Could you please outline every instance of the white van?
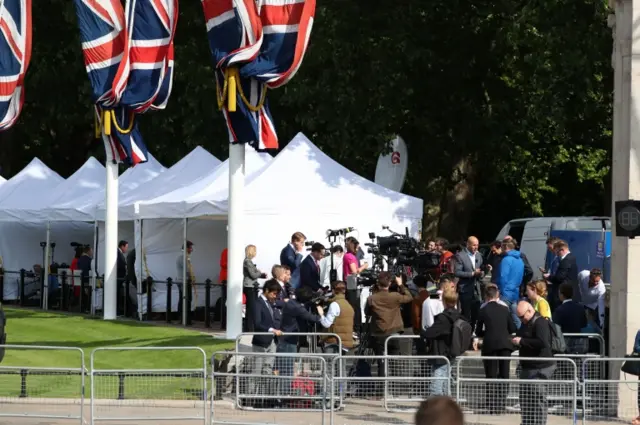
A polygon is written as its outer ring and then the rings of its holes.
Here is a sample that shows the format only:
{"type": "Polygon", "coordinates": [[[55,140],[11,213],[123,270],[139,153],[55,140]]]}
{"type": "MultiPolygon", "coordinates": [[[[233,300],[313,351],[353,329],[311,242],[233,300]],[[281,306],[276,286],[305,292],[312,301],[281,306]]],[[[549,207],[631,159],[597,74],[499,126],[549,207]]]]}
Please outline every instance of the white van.
{"type": "Polygon", "coordinates": [[[552,230],[599,230],[606,231],[611,229],[611,221],[610,217],[543,217],[516,219],[510,221],[502,228],[495,240],[502,240],[507,234],[516,239],[520,245],[520,249],[527,257],[534,272],[534,277],[540,278],[541,274],[539,270],[540,267],[544,268],[547,252],[546,241],[552,230]]]}

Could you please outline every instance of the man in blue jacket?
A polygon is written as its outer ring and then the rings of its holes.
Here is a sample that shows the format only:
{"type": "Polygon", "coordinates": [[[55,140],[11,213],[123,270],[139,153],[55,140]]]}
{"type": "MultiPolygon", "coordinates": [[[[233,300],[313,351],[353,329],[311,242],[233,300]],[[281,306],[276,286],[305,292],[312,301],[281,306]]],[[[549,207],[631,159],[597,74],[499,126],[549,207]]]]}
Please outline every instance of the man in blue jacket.
{"type": "Polygon", "coordinates": [[[516,328],[520,328],[521,322],[516,312],[519,298],[520,288],[524,273],[524,263],[519,252],[516,248],[515,243],[511,240],[507,240],[502,243],[503,258],[499,266],[498,286],[502,300],[506,303],[510,310],[516,328]]]}

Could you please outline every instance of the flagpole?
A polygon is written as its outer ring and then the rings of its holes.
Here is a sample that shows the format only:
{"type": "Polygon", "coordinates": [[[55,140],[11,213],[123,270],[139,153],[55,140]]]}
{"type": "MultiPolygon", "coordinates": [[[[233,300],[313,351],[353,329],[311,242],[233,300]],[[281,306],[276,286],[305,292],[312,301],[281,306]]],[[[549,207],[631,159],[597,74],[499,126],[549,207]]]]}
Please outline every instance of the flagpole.
{"type": "Polygon", "coordinates": [[[244,212],[245,155],[245,145],[240,143],[232,143],[229,147],[229,187],[228,210],[228,259],[227,300],[227,322],[226,335],[227,339],[236,339],[242,332],[242,300],[244,249],[243,245],[244,237],[244,228],[243,224],[244,212]]]}
{"type": "Polygon", "coordinates": [[[116,267],[117,263],[118,235],[118,164],[111,160],[107,160],[105,165],[106,167],[106,179],[105,202],[106,209],[105,218],[104,280],[103,293],[104,306],[103,315],[104,320],[115,320],[117,316],[117,271],[116,267]]]}

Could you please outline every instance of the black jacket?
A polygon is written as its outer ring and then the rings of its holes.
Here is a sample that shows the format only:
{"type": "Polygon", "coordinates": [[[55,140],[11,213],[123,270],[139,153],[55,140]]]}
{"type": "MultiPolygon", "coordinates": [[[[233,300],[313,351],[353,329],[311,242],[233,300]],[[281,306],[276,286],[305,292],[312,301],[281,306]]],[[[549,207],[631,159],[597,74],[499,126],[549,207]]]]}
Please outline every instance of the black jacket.
{"type": "Polygon", "coordinates": [[[454,308],[446,308],[443,312],[435,316],[433,325],[421,332],[421,336],[426,342],[428,346],[428,355],[437,356],[444,356],[450,359],[454,359],[451,355],[451,342],[453,330],[453,325],[455,321],[462,317],[461,313],[454,308]]]}
{"type": "MultiPolygon", "coordinates": [[[[521,338],[520,342],[519,353],[519,357],[538,358],[549,358],[553,357],[551,349],[551,331],[549,321],[536,313],[531,321],[526,324],[523,323],[517,334],[521,338]]],[[[522,361],[521,365],[523,369],[539,369],[555,365],[554,361],[535,360],[537,361],[522,361]]]]}
{"type": "Polygon", "coordinates": [[[558,306],[553,313],[553,321],[561,327],[563,333],[581,333],[582,329],[587,326],[587,321],[585,309],[582,305],[572,300],[569,300],[558,306]]]}
{"type": "Polygon", "coordinates": [[[508,308],[495,302],[489,302],[485,307],[481,308],[476,326],[476,335],[483,338],[481,351],[483,355],[488,355],[499,350],[503,350],[508,349],[513,351],[515,348],[512,342],[512,334],[517,331],[510,312],[508,308]]]}
{"type": "MultiPolygon", "coordinates": [[[[282,309],[282,316],[280,324],[280,330],[284,333],[295,333],[304,331],[307,327],[307,322],[316,323],[320,323],[320,316],[311,313],[301,304],[295,300],[291,299],[285,303],[282,309]]],[[[284,343],[297,344],[298,340],[298,336],[293,335],[284,337],[284,343]]]]}
{"type": "Polygon", "coordinates": [[[125,254],[119,249],[118,248],[117,255],[117,275],[118,283],[122,282],[126,279],[127,275],[127,266],[125,254]]]}
{"type": "Polygon", "coordinates": [[[578,271],[576,258],[572,253],[568,253],[559,263],[558,268],[555,274],[550,276],[548,280],[554,285],[558,286],[564,283],[570,283],[574,289],[573,294],[574,301],[581,302],[581,296],[578,281],[578,271]]]}
{"type": "MultiPolygon", "coordinates": [[[[273,316],[264,299],[259,295],[254,304],[254,312],[253,316],[255,332],[269,332],[269,329],[278,329],[278,325],[280,321],[280,310],[272,306],[273,316]]],[[[254,335],[251,344],[265,348],[269,347],[275,336],[273,335],[254,335]]]]}
{"type": "Polygon", "coordinates": [[[308,286],[314,292],[322,289],[322,285],[320,283],[320,277],[319,268],[316,263],[314,258],[309,254],[300,264],[300,287],[308,286]]]}

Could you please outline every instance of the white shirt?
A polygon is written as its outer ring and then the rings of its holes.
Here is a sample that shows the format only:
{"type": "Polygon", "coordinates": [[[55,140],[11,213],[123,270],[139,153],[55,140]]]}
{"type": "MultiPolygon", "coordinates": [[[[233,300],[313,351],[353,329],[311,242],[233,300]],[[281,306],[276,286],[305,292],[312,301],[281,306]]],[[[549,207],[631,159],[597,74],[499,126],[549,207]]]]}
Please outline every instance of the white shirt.
{"type": "Polygon", "coordinates": [[[480,307],[480,309],[484,308],[489,302],[495,302],[499,304],[500,305],[504,306],[508,308],[508,306],[505,302],[500,299],[499,299],[495,301],[487,301],[483,303],[480,307]]]}
{"type": "MultiPolygon", "coordinates": [[[[320,262],[320,285],[327,286],[331,284],[330,278],[331,266],[331,257],[324,257],[320,262]]],[[[342,281],[343,279],[343,258],[335,255],[333,255],[334,267],[337,273],[337,280],[342,281]]]]}
{"type": "Polygon", "coordinates": [[[476,266],[476,257],[475,253],[472,253],[468,250],[466,250],[468,256],[470,260],[474,270],[475,270],[476,266]]]}
{"type": "Polygon", "coordinates": [[[583,303],[585,306],[593,310],[597,309],[599,317],[599,324],[602,328],[604,325],[605,311],[605,304],[606,288],[602,279],[596,286],[589,288],[590,270],[583,270],[578,275],[578,281],[583,303]]]}
{"type": "Polygon", "coordinates": [[[422,328],[425,329],[433,325],[434,321],[434,317],[444,311],[444,305],[442,301],[442,291],[438,291],[439,298],[435,299],[433,298],[429,298],[425,300],[422,306],[422,328]]]}
{"type": "Polygon", "coordinates": [[[332,325],[335,320],[335,318],[339,317],[341,312],[340,307],[337,302],[332,302],[329,306],[326,314],[321,318],[320,322],[324,328],[328,328],[332,325]]]}

